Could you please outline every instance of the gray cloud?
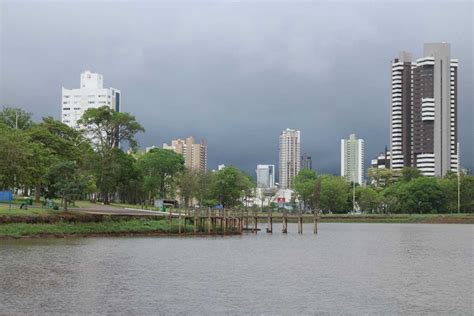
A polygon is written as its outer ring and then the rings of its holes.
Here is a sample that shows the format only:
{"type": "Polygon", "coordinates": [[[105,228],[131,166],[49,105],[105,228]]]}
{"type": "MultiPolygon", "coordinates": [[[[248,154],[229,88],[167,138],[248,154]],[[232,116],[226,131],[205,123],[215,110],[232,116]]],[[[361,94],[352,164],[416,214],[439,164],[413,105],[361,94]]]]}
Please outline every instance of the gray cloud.
{"type": "Polygon", "coordinates": [[[1,105],[22,106],[40,117],[50,115],[60,118],[61,86],[78,88],[80,72],[87,69],[104,74],[105,84],[123,90],[123,109],[134,114],[148,131],[138,137],[142,146],[159,145],[173,138],[191,135],[205,138],[209,146],[209,165],[214,168],[220,163],[233,164],[252,173],[257,163],[278,163],[278,133],[287,126],[302,130],[302,150],[311,154],[319,172],[337,172],[339,165],[339,140],[352,132],[365,139],[367,162],[388,144],[389,120],[390,61],[402,49],[421,57],[423,42],[444,41],[452,43],[452,55],[460,60],[459,86],[460,136],[463,165],[473,169],[473,64],[473,5],[468,2],[369,3],[277,2],[242,3],[226,2],[159,3],[149,2],[74,2],[1,2],[1,105]]]}

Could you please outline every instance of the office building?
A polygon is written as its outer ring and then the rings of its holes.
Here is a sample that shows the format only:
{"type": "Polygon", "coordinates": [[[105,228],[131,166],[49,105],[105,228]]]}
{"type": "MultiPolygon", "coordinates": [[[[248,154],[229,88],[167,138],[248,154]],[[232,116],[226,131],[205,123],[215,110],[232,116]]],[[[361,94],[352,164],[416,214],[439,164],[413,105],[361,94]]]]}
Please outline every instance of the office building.
{"type": "Polygon", "coordinates": [[[430,43],[424,45],[424,56],[413,63],[411,54],[404,52],[392,62],[391,147],[391,168],[396,170],[405,167],[417,167],[424,176],[444,176],[448,170],[457,171],[458,167],[457,102],[457,78],[458,60],[451,59],[449,43],[430,43]]]}
{"type": "Polygon", "coordinates": [[[378,155],[377,158],[371,160],[371,168],[382,169],[388,169],[390,168],[391,152],[386,150],[378,155]]]}
{"type": "Polygon", "coordinates": [[[275,166],[273,165],[257,165],[256,173],[257,177],[257,188],[263,188],[267,189],[271,188],[275,186],[275,166]]]}
{"type": "Polygon", "coordinates": [[[364,140],[356,138],[355,134],[351,134],[348,139],[341,139],[341,176],[345,178],[347,181],[362,184],[364,183],[364,140]]]}
{"type": "Polygon", "coordinates": [[[172,150],[179,154],[183,155],[185,162],[185,166],[190,169],[195,171],[202,172],[207,171],[207,146],[202,138],[200,143],[195,143],[194,138],[191,136],[184,140],[180,139],[172,140],[171,145],[163,144],[163,149],[167,149],[172,150]]]}
{"type": "Polygon", "coordinates": [[[80,88],[76,89],[68,89],[62,88],[62,111],[61,118],[62,122],[71,127],[76,128],[78,127],[77,121],[81,118],[85,111],[90,108],[97,108],[103,106],[107,106],[118,112],[120,111],[121,103],[121,91],[114,88],[103,88],[103,77],[101,74],[93,73],[88,70],[80,74],[80,88]]]}
{"type": "Polygon", "coordinates": [[[279,185],[281,189],[291,188],[293,180],[300,170],[300,131],[293,129],[288,128],[281,133],[279,141],[279,185]]]}
{"type": "Polygon", "coordinates": [[[312,170],[312,157],[310,156],[306,153],[305,153],[301,156],[301,160],[300,165],[301,169],[308,169],[312,170]]]}

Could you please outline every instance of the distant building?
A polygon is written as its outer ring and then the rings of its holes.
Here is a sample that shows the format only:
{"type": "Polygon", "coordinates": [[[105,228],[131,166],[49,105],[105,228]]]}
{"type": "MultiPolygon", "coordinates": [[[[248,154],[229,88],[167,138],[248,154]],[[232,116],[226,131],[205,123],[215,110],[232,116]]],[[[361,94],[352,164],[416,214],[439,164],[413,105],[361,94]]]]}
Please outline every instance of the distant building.
{"type": "Polygon", "coordinates": [[[371,160],[371,168],[384,169],[384,168],[389,169],[390,167],[390,151],[385,150],[384,152],[380,153],[377,157],[377,158],[371,160]]]}
{"type": "Polygon", "coordinates": [[[411,53],[402,52],[392,63],[392,93],[391,116],[391,168],[396,170],[405,167],[417,167],[424,176],[444,176],[448,170],[456,171],[459,167],[457,124],[457,104],[458,60],[451,59],[449,43],[429,43],[424,45],[424,57],[413,62],[411,53]]]}
{"type": "Polygon", "coordinates": [[[347,179],[347,181],[362,184],[364,183],[364,140],[356,138],[355,134],[351,134],[349,139],[341,139],[341,176],[347,179]]]}
{"type": "Polygon", "coordinates": [[[301,157],[300,168],[303,169],[308,169],[312,170],[312,157],[310,156],[306,153],[304,153],[301,157]]]}
{"type": "Polygon", "coordinates": [[[219,164],[218,167],[218,171],[222,170],[226,167],[225,164],[219,164]]]}
{"type": "Polygon", "coordinates": [[[80,88],[76,89],[68,89],[62,88],[62,94],[61,121],[67,125],[74,128],[78,127],[77,121],[81,118],[85,111],[90,108],[97,108],[102,106],[106,106],[118,112],[120,111],[121,101],[121,91],[114,88],[103,88],[103,77],[101,74],[93,73],[88,70],[80,74],[80,88]]]}
{"type": "Polygon", "coordinates": [[[256,173],[257,177],[257,188],[271,188],[275,186],[275,166],[273,165],[257,165],[256,173]]]}
{"type": "Polygon", "coordinates": [[[199,143],[195,143],[192,135],[184,140],[180,139],[172,140],[171,145],[163,144],[163,149],[167,149],[172,150],[179,154],[183,155],[185,162],[185,166],[190,169],[195,171],[202,172],[207,171],[207,146],[203,140],[199,143]]]}
{"type": "Polygon", "coordinates": [[[145,148],[145,152],[148,152],[153,149],[157,148],[157,147],[153,145],[145,148]]]}
{"type": "Polygon", "coordinates": [[[298,173],[300,170],[300,131],[293,129],[288,128],[282,132],[279,139],[279,182],[280,188],[286,189],[291,187],[293,179],[298,173]]]}

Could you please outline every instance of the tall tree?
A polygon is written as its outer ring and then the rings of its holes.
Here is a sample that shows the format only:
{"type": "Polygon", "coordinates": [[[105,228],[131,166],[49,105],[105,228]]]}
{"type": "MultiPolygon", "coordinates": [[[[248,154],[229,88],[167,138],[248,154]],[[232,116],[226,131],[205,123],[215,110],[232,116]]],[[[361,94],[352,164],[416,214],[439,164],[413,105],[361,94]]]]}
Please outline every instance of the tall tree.
{"type": "Polygon", "coordinates": [[[189,207],[192,199],[197,196],[198,186],[199,185],[198,180],[199,180],[197,172],[188,168],[184,168],[177,177],[177,184],[179,191],[180,197],[184,199],[184,203],[185,207],[189,207]]]}
{"type": "Polygon", "coordinates": [[[35,193],[35,199],[39,202],[41,189],[45,182],[45,175],[49,167],[61,161],[73,161],[77,162],[79,168],[85,153],[91,150],[90,146],[85,140],[82,133],[70,127],[65,124],[50,117],[45,117],[42,122],[31,127],[26,131],[32,142],[38,145],[35,150],[34,154],[35,158],[32,164],[32,174],[33,184],[36,188],[35,193]]]}
{"type": "Polygon", "coordinates": [[[305,208],[313,208],[313,198],[314,190],[317,178],[316,174],[313,170],[309,169],[302,169],[294,179],[293,184],[293,189],[297,192],[299,200],[303,203],[305,208]]]}
{"type": "Polygon", "coordinates": [[[60,161],[51,167],[48,172],[47,176],[49,179],[49,183],[52,188],[52,191],[56,193],[61,199],[64,207],[64,211],[68,211],[68,203],[81,197],[88,185],[87,178],[80,174],[76,165],[75,162],[69,161],[60,161]]]}
{"type": "Polygon", "coordinates": [[[31,113],[29,113],[20,108],[4,107],[0,114],[0,121],[11,128],[24,130],[30,128],[33,124],[31,117],[31,113]]]}
{"type": "Polygon", "coordinates": [[[322,175],[321,178],[321,209],[336,212],[343,212],[348,211],[349,207],[347,203],[349,195],[350,188],[347,182],[341,177],[334,176],[328,175],[322,175]]]}
{"type": "Polygon", "coordinates": [[[378,212],[381,205],[381,199],[378,192],[373,189],[374,188],[366,187],[357,187],[356,190],[356,199],[358,204],[362,211],[374,213],[374,212],[378,212]]]}
{"type": "Polygon", "coordinates": [[[31,172],[30,166],[32,161],[35,159],[33,147],[36,146],[31,144],[29,137],[23,131],[10,128],[4,124],[0,124],[0,189],[8,189],[12,190],[19,187],[22,184],[28,183],[32,180],[30,176],[31,172]]]}
{"type": "Polygon", "coordinates": [[[250,187],[254,187],[252,183],[246,175],[236,168],[232,166],[228,166],[216,172],[213,178],[212,189],[211,188],[212,196],[217,200],[225,207],[232,207],[237,205],[240,203],[240,199],[244,196],[246,191],[250,187]]]}
{"type": "Polygon", "coordinates": [[[167,194],[173,189],[176,181],[175,176],[184,169],[184,160],[182,156],[170,150],[157,148],[155,148],[139,157],[138,163],[143,173],[144,179],[144,186],[145,190],[148,194],[148,199],[150,200],[156,196],[158,196],[164,199],[167,198],[167,194]]]}
{"type": "Polygon", "coordinates": [[[90,138],[92,145],[96,150],[99,167],[95,169],[97,173],[97,186],[100,191],[105,205],[110,203],[110,196],[116,187],[112,180],[115,176],[112,164],[114,157],[114,150],[122,143],[126,143],[130,148],[134,148],[138,145],[135,136],[139,131],[143,132],[144,128],[136,121],[135,117],[127,113],[116,112],[108,107],[104,106],[99,108],[92,108],[87,110],[78,122],[83,128],[86,137],[90,138]]]}
{"type": "Polygon", "coordinates": [[[414,167],[403,167],[401,171],[401,180],[407,182],[417,178],[422,177],[422,175],[419,169],[414,167]]]}

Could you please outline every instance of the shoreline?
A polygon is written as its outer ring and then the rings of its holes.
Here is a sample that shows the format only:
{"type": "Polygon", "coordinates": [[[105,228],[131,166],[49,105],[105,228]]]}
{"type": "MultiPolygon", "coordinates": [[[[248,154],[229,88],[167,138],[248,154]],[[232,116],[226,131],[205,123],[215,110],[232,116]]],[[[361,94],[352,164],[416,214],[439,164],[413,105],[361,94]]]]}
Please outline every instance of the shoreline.
{"type": "Polygon", "coordinates": [[[26,235],[18,237],[10,236],[0,236],[0,240],[25,240],[48,239],[57,239],[80,238],[108,237],[181,237],[185,238],[196,237],[222,237],[242,235],[238,232],[226,232],[225,234],[217,232],[213,232],[209,233],[205,232],[199,232],[195,233],[191,232],[183,233],[174,233],[160,232],[156,232],[131,232],[109,233],[98,233],[76,234],[63,234],[45,233],[33,235],[26,235]]]}
{"type": "MultiPolygon", "coordinates": [[[[188,222],[186,226],[177,219],[158,218],[151,216],[129,216],[74,213],[60,213],[54,214],[32,216],[26,214],[22,216],[0,216],[0,240],[13,239],[33,239],[89,237],[176,237],[231,236],[240,235],[244,233],[231,228],[224,232],[220,226],[214,226],[211,232],[207,232],[207,226],[198,225],[195,233],[192,222],[188,222]]],[[[320,215],[318,223],[352,223],[407,224],[474,224],[474,214],[400,214],[380,215],[376,214],[368,215],[352,215],[341,214],[337,215],[320,215]]],[[[267,221],[265,216],[259,213],[259,225],[266,225],[267,221]]],[[[281,224],[281,220],[276,217],[272,219],[274,224],[281,224]]],[[[310,224],[314,221],[306,216],[304,223],[310,224]]],[[[294,218],[288,223],[297,223],[294,218]]],[[[251,219],[248,226],[253,227],[251,219]]]]}

